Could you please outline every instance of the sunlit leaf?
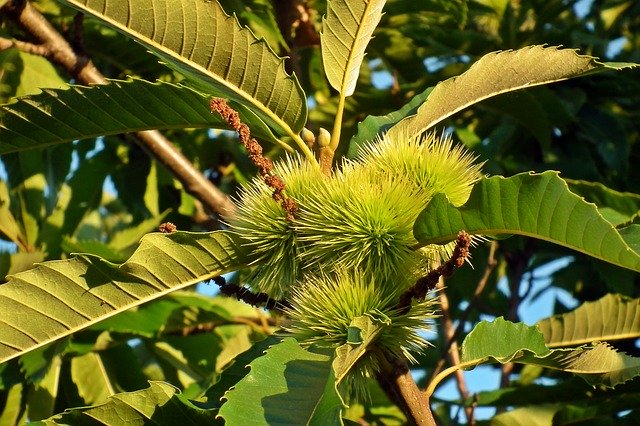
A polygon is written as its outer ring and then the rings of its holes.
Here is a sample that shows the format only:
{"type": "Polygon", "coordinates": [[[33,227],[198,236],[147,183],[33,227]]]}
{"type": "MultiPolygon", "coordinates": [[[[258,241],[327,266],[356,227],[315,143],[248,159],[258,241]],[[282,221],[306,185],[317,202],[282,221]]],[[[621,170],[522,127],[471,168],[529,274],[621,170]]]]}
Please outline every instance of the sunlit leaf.
{"type": "Polygon", "coordinates": [[[0,287],[0,310],[3,314],[0,324],[0,361],[5,361],[28,351],[55,341],[128,309],[174,291],[241,267],[247,263],[247,259],[231,234],[221,231],[201,234],[196,233],[178,232],[171,234],[150,234],[144,237],[139,247],[129,260],[121,265],[115,265],[89,255],[77,256],[69,260],[44,262],[32,270],[10,276],[8,282],[0,287]]]}
{"type": "MultiPolygon", "coordinates": [[[[21,98],[16,102],[0,106],[0,154],[89,138],[151,129],[209,127],[226,128],[227,124],[216,114],[212,114],[209,107],[209,96],[184,86],[163,82],[151,83],[137,78],[125,81],[111,80],[108,84],[88,87],[82,86],[72,86],[65,90],[44,89],[41,93],[21,98]]],[[[274,137],[270,130],[258,121],[249,116],[246,121],[257,137],[273,141],[274,137]]]]}
{"type": "Polygon", "coordinates": [[[492,418],[490,424],[492,426],[547,426],[553,423],[553,416],[562,408],[558,405],[548,404],[550,405],[546,405],[518,408],[505,413],[502,413],[492,418]]]}
{"type": "Polygon", "coordinates": [[[597,205],[598,209],[605,219],[614,225],[617,226],[627,223],[640,213],[640,195],[633,193],[616,191],[598,182],[591,182],[566,179],[571,191],[585,198],[586,201],[591,202],[597,205]]]}
{"type": "Polygon", "coordinates": [[[366,48],[372,35],[382,16],[382,10],[387,0],[328,0],[327,5],[327,15],[323,22],[323,29],[321,36],[322,55],[325,72],[331,85],[335,89],[343,96],[351,96],[354,92],[362,62],[364,58],[366,48]]]}
{"type": "Polygon", "coordinates": [[[284,424],[341,424],[340,414],[342,407],[342,402],[336,390],[335,379],[332,373],[330,356],[312,353],[302,349],[294,339],[288,338],[267,350],[265,355],[254,360],[250,365],[251,370],[236,386],[225,395],[226,401],[220,409],[219,416],[229,424],[249,424],[253,425],[284,424]]]}
{"type": "Polygon", "coordinates": [[[445,80],[417,95],[423,104],[417,109],[406,106],[395,112],[375,120],[364,121],[358,129],[358,134],[351,140],[350,153],[354,153],[358,146],[371,139],[373,135],[386,131],[393,135],[412,134],[423,132],[448,117],[465,108],[490,97],[516,90],[606,71],[623,69],[638,66],[631,63],[600,63],[593,57],[580,55],[574,50],[540,46],[530,46],[513,51],[492,52],[482,57],[461,75],[445,80]]]}
{"type": "Polygon", "coordinates": [[[570,349],[560,349],[550,350],[545,346],[543,334],[535,327],[528,326],[523,323],[512,323],[500,317],[491,322],[483,321],[477,324],[464,340],[461,347],[461,362],[462,368],[492,361],[502,363],[512,362],[536,365],[572,373],[579,375],[591,384],[600,384],[611,387],[627,381],[640,375],[640,359],[619,352],[604,343],[570,349]]]}
{"type": "Polygon", "coordinates": [[[306,122],[307,108],[304,94],[296,79],[286,73],[283,62],[264,41],[259,41],[250,30],[240,26],[235,17],[229,17],[216,1],[174,0],[123,0],[119,1],[101,0],[62,0],[62,2],[99,19],[142,44],[168,64],[189,78],[192,84],[212,95],[228,98],[244,106],[240,111],[242,117],[249,122],[250,114],[255,114],[270,125],[278,134],[292,136],[300,131],[306,122]]]}
{"type": "Polygon", "coordinates": [[[541,320],[537,324],[544,336],[548,347],[574,346],[596,341],[605,341],[636,338],[640,337],[640,299],[631,299],[620,295],[608,294],[597,301],[585,303],[573,311],[541,320]]]}
{"type": "Polygon", "coordinates": [[[80,397],[82,397],[86,405],[92,405],[105,402],[107,398],[115,393],[114,389],[103,359],[100,353],[90,352],[81,356],[73,357],[70,362],[71,378],[74,383],[77,387],[80,397]]]}
{"type": "Polygon", "coordinates": [[[506,235],[517,234],[544,240],[567,247],[619,266],[640,272],[640,230],[635,226],[617,229],[602,217],[595,205],[588,203],[582,198],[570,192],[565,182],[553,170],[539,174],[525,173],[508,178],[498,177],[484,178],[475,185],[467,202],[458,209],[450,204],[444,194],[436,195],[418,217],[414,227],[414,234],[421,244],[441,244],[454,240],[459,231],[464,230],[471,234],[488,235],[506,235]]]}

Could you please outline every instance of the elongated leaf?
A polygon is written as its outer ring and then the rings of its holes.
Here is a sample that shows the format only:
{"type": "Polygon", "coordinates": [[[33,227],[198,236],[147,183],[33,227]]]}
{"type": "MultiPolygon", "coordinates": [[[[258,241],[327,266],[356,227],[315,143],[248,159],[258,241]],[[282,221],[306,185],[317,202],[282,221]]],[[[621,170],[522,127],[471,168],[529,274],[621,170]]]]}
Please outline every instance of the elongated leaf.
{"type": "Polygon", "coordinates": [[[640,358],[636,358],[617,352],[607,344],[602,343],[570,349],[560,349],[550,350],[545,346],[543,334],[535,327],[527,326],[522,323],[512,323],[500,317],[491,322],[483,321],[477,324],[464,340],[461,349],[461,362],[463,366],[473,366],[493,360],[502,363],[512,362],[536,365],[578,374],[591,384],[600,384],[611,387],[624,382],[640,375],[640,358]]]}
{"type": "Polygon", "coordinates": [[[608,294],[597,301],[585,303],[576,309],[566,314],[556,315],[538,322],[538,326],[545,337],[545,341],[548,347],[574,346],[596,341],[605,341],[636,338],[640,337],[640,299],[631,299],[617,294],[608,294]]]}
{"type": "Polygon", "coordinates": [[[475,63],[462,75],[448,79],[436,85],[426,101],[418,110],[415,116],[407,117],[391,129],[389,133],[402,134],[410,134],[419,133],[457,112],[475,103],[496,95],[528,87],[550,83],[609,70],[616,70],[638,66],[631,63],[599,63],[595,57],[580,55],[573,49],[559,49],[555,47],[531,46],[512,51],[488,53],[475,63]]]}
{"type": "MultiPolygon", "coordinates": [[[[126,81],[111,80],[109,85],[83,86],[72,86],[65,90],[44,89],[42,93],[21,98],[17,102],[0,106],[0,154],[105,135],[110,135],[149,129],[209,127],[226,128],[227,124],[218,115],[210,113],[208,96],[184,86],[161,82],[151,83],[144,80],[134,79],[126,81]]],[[[276,138],[259,120],[246,121],[256,136],[272,141],[276,138]]]]}
{"type": "Polygon", "coordinates": [[[589,202],[596,204],[600,212],[608,221],[617,226],[627,223],[640,213],[640,195],[632,193],[615,191],[597,182],[591,182],[575,180],[566,180],[571,191],[583,197],[589,202]]]}
{"type": "Polygon", "coordinates": [[[267,350],[265,355],[250,363],[251,371],[231,390],[225,395],[226,401],[220,409],[219,416],[228,424],[270,425],[275,424],[321,424],[328,425],[341,423],[340,415],[342,403],[335,386],[335,378],[332,373],[330,356],[312,353],[302,349],[294,339],[288,338],[267,350]]]}
{"type": "Polygon", "coordinates": [[[635,226],[619,230],[604,219],[595,206],[569,191],[566,183],[552,170],[541,174],[523,173],[509,178],[497,177],[485,178],[475,185],[467,202],[458,209],[450,204],[444,194],[436,195],[418,217],[414,227],[414,235],[421,244],[441,244],[454,240],[459,230],[465,230],[471,234],[492,235],[517,234],[541,239],[561,245],[617,265],[640,272],[640,255],[637,251],[640,232],[635,226]]]}
{"type": "Polygon", "coordinates": [[[229,17],[216,1],[180,0],[61,0],[62,2],[103,21],[117,30],[133,38],[190,79],[191,83],[210,94],[227,98],[247,107],[239,111],[248,122],[252,111],[281,135],[292,136],[300,131],[306,122],[307,111],[305,96],[296,78],[286,74],[283,62],[264,41],[259,41],[249,29],[242,28],[235,17],[229,17]]]}
{"type": "Polygon", "coordinates": [[[205,410],[198,408],[185,398],[178,389],[168,383],[152,381],[149,388],[135,392],[121,393],[111,396],[107,402],[93,407],[86,407],[68,410],[64,413],[52,417],[34,425],[46,425],[69,424],[80,425],[91,424],[120,425],[124,423],[129,424],[213,424],[213,414],[205,410]]]}
{"type": "Polygon", "coordinates": [[[366,48],[376,27],[382,16],[382,10],[387,0],[329,0],[327,4],[327,16],[323,20],[323,31],[321,35],[322,56],[325,72],[331,85],[335,89],[343,96],[351,96],[354,92],[361,65],[364,58],[366,48]]]}
{"type": "Polygon", "coordinates": [[[142,239],[140,246],[128,261],[121,265],[114,265],[94,256],[80,255],[69,260],[44,262],[32,270],[10,276],[8,282],[0,287],[0,310],[3,314],[0,320],[0,363],[71,334],[125,310],[174,291],[238,268],[246,264],[247,259],[231,234],[225,232],[199,233],[178,232],[169,235],[161,234],[149,234],[142,239]]]}
{"type": "Polygon", "coordinates": [[[111,380],[105,366],[104,361],[99,353],[90,352],[81,356],[72,358],[70,363],[71,377],[86,405],[92,405],[105,402],[107,398],[115,393],[111,380]]]}

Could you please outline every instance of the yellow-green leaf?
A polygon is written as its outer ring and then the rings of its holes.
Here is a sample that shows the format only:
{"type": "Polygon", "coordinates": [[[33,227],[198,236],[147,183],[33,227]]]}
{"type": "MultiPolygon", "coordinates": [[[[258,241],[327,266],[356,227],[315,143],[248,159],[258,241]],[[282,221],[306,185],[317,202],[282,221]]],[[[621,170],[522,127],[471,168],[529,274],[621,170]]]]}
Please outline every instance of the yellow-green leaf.
{"type": "Polygon", "coordinates": [[[537,45],[514,50],[489,53],[476,62],[464,73],[441,82],[430,92],[426,100],[414,115],[408,116],[393,126],[389,131],[392,135],[413,134],[420,133],[453,114],[473,104],[496,95],[529,87],[551,83],[602,71],[636,67],[638,64],[624,63],[599,63],[595,57],[580,55],[573,49],[560,49],[556,47],[548,47],[537,45]]]}
{"type": "Polygon", "coordinates": [[[304,126],[307,114],[306,99],[297,79],[286,73],[283,62],[264,41],[258,40],[249,29],[241,27],[236,18],[228,16],[216,1],[190,0],[60,0],[64,3],[99,19],[142,44],[168,64],[189,78],[190,82],[206,92],[235,101],[241,116],[257,115],[281,135],[295,136],[304,126]]]}
{"type": "Polygon", "coordinates": [[[226,232],[220,231],[211,233],[178,232],[171,234],[149,234],[143,238],[139,247],[127,262],[121,265],[115,265],[95,256],[81,255],[68,260],[43,262],[31,270],[8,277],[8,282],[0,286],[0,363],[74,333],[125,310],[157,298],[174,291],[246,265],[248,261],[233,235],[226,232]]]}
{"type": "Polygon", "coordinates": [[[361,65],[365,55],[365,50],[377,25],[382,17],[382,10],[387,0],[329,0],[327,6],[328,11],[326,17],[323,21],[323,31],[321,35],[322,56],[325,72],[332,87],[340,92],[341,96],[350,96],[354,92],[361,65]]]}

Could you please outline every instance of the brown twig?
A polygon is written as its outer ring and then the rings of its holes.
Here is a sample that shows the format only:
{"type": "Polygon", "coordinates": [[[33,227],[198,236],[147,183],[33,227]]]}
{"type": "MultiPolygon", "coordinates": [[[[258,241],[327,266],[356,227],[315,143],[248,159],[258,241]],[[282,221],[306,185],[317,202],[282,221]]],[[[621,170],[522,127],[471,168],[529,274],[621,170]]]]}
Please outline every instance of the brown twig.
{"type": "Polygon", "coordinates": [[[162,335],[178,335],[182,337],[192,335],[204,333],[208,333],[219,327],[227,325],[247,325],[258,328],[266,332],[265,327],[265,322],[267,328],[279,326],[275,318],[252,317],[239,316],[227,320],[211,321],[173,329],[166,329],[162,330],[162,335]]]}
{"type": "Polygon", "coordinates": [[[286,219],[290,221],[294,220],[297,209],[297,205],[294,200],[284,195],[285,184],[280,177],[276,176],[273,172],[273,164],[270,159],[262,155],[262,148],[255,138],[251,138],[250,129],[246,124],[242,123],[237,112],[227,104],[225,100],[221,98],[211,98],[210,103],[210,110],[217,113],[238,133],[240,141],[247,150],[250,160],[258,167],[260,175],[268,186],[274,189],[272,198],[281,204],[285,212],[286,219]]]}
{"type": "Polygon", "coordinates": [[[477,284],[474,293],[465,310],[458,319],[458,324],[452,336],[447,339],[445,345],[442,349],[441,354],[437,363],[434,367],[427,381],[427,384],[434,377],[442,371],[446,362],[447,354],[449,351],[453,342],[457,340],[464,328],[466,322],[471,312],[476,306],[480,299],[480,296],[484,290],[493,271],[497,265],[495,254],[498,246],[496,241],[491,241],[490,250],[486,266],[483,275],[477,284]]]}
{"type": "Polygon", "coordinates": [[[430,272],[425,276],[417,280],[416,284],[401,295],[397,307],[398,310],[405,313],[409,311],[412,299],[421,300],[425,298],[427,293],[435,288],[438,282],[441,277],[449,277],[454,273],[455,269],[461,267],[469,255],[469,247],[471,243],[471,237],[466,231],[460,231],[456,240],[456,244],[451,258],[443,264],[430,272]]]}
{"type": "Polygon", "coordinates": [[[244,287],[233,284],[229,284],[221,275],[213,279],[216,284],[220,287],[220,293],[225,296],[231,296],[250,305],[257,307],[263,307],[268,310],[273,310],[282,312],[287,309],[291,309],[291,304],[287,301],[274,299],[265,293],[254,293],[244,287]]]}
{"type": "MultiPolygon", "coordinates": [[[[16,40],[11,42],[13,47],[39,54],[65,69],[76,81],[86,85],[97,84],[106,84],[107,80],[93,64],[88,57],[77,54],[70,45],[42,14],[32,7],[28,1],[22,0],[10,0],[0,8],[3,14],[13,20],[33,39],[34,43],[27,43],[16,40]]],[[[185,157],[159,132],[155,130],[147,130],[134,133],[137,142],[150,153],[174,175],[183,185],[186,191],[201,201],[212,211],[224,218],[232,217],[236,207],[231,200],[194,167],[192,163],[185,157]]],[[[7,47],[7,39],[1,42],[7,47]]],[[[76,38],[81,37],[76,33],[76,38]]]]}

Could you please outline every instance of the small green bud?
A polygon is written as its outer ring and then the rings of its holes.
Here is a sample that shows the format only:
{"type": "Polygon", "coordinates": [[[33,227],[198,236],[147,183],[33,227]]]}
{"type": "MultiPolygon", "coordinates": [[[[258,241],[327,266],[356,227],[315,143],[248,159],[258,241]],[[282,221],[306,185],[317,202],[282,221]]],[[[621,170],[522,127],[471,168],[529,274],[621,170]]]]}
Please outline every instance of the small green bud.
{"type": "Polygon", "coordinates": [[[315,143],[315,136],[312,131],[304,127],[301,133],[301,136],[304,142],[310,147],[315,143]]]}
{"type": "Polygon", "coordinates": [[[317,141],[320,147],[324,147],[329,146],[331,140],[331,136],[329,132],[325,129],[320,127],[318,136],[317,141]]]}

